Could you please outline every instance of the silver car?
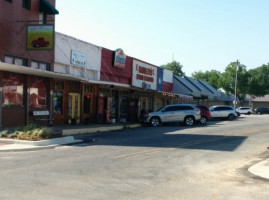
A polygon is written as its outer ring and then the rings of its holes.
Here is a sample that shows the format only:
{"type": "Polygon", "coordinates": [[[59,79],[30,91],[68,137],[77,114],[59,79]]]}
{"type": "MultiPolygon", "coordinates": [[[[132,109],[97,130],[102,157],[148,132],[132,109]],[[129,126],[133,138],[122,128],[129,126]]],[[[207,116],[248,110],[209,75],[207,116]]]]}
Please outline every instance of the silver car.
{"type": "Polygon", "coordinates": [[[240,114],[244,114],[249,115],[253,113],[252,109],[249,107],[240,107],[235,110],[240,114]]]}
{"type": "Polygon", "coordinates": [[[157,126],[162,123],[171,123],[180,122],[180,123],[184,122],[186,125],[191,126],[193,125],[195,121],[199,121],[201,117],[200,114],[200,109],[192,105],[188,104],[174,104],[172,105],[168,105],[162,108],[155,112],[148,113],[145,118],[144,122],[148,123],[152,126],[157,126]]]}
{"type": "Polygon", "coordinates": [[[223,105],[219,105],[217,106],[213,106],[209,108],[209,109],[211,113],[212,118],[227,118],[229,120],[234,120],[237,116],[237,114],[235,110],[232,106],[223,105]]]}

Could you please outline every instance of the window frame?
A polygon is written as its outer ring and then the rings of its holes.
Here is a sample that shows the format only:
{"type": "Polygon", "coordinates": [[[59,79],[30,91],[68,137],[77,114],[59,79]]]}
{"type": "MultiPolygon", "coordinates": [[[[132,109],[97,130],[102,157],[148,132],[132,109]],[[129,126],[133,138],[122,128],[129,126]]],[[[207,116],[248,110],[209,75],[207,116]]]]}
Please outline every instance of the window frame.
{"type": "Polygon", "coordinates": [[[4,55],[4,57],[3,61],[6,63],[16,65],[22,66],[26,66],[27,68],[27,59],[19,57],[8,55],[4,55]],[[7,59],[11,59],[11,62],[7,62],[6,58],[7,59]],[[21,61],[22,62],[21,65],[17,63],[19,62],[17,61],[21,61]]]}
{"type": "Polygon", "coordinates": [[[48,108],[49,105],[47,104],[49,103],[47,97],[48,99],[48,88],[46,86],[46,80],[42,78],[34,78],[36,79],[32,79],[32,83],[29,89],[29,97],[30,95],[29,103],[29,107],[32,108],[48,108]],[[30,92],[34,90],[32,89],[36,89],[37,88],[37,92],[36,97],[34,95],[36,93],[32,93],[30,92]],[[44,88],[38,87],[34,87],[36,88],[33,87],[36,86],[41,82],[42,87],[44,88]],[[33,102],[31,102],[35,99],[36,100],[34,101],[38,103],[36,104],[33,102]],[[39,102],[44,102],[44,104],[43,104],[39,102]],[[44,94],[42,97],[42,93],[44,93],[44,94]],[[31,95],[33,95],[33,97],[32,99],[31,95]],[[36,106],[34,106],[32,105],[36,105],[36,106]],[[41,105],[39,106],[37,106],[37,105],[41,105]],[[41,99],[42,98],[44,99],[41,99]]]}
{"type": "MultiPolygon", "coordinates": [[[[2,106],[5,108],[19,108],[24,107],[24,85],[25,87],[24,77],[21,75],[11,73],[10,72],[8,76],[8,74],[4,74],[3,81],[3,99],[2,106]],[[17,94],[21,95],[21,98],[19,103],[12,103],[12,98],[8,97],[8,93],[15,95],[17,98],[17,94]],[[15,82],[19,83],[20,84],[9,85],[9,86],[5,86],[5,84],[8,84],[6,83],[12,80],[13,78],[15,82]],[[13,88],[12,87],[17,89],[16,90],[14,93],[14,89],[12,90],[7,90],[9,89],[13,88]],[[21,89],[21,92],[17,92],[19,88],[18,87],[22,88],[21,89]],[[5,93],[5,90],[11,91],[13,92],[9,92],[5,93]],[[6,100],[7,99],[10,101],[6,102],[6,100]],[[6,87],[8,88],[6,89],[5,87],[6,87]]],[[[16,99],[15,101],[17,101],[16,99]]]]}
{"type": "Polygon", "coordinates": [[[50,71],[50,64],[48,63],[38,61],[34,60],[32,60],[31,63],[30,68],[43,70],[46,71],[50,71]],[[40,66],[42,65],[46,65],[45,66],[46,69],[44,69],[40,66]],[[33,66],[35,65],[32,64],[37,64],[37,68],[33,66]]]}

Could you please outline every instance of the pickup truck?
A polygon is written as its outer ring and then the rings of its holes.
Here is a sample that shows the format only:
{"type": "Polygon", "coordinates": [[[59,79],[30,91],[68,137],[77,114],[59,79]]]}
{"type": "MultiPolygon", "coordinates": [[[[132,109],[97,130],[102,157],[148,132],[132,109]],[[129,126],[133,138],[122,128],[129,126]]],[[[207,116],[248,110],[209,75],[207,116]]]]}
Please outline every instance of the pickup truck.
{"type": "Polygon", "coordinates": [[[44,41],[46,40],[42,37],[41,37],[37,39],[32,41],[32,46],[35,48],[43,47],[47,47],[49,44],[49,42],[48,41],[44,41]]]}

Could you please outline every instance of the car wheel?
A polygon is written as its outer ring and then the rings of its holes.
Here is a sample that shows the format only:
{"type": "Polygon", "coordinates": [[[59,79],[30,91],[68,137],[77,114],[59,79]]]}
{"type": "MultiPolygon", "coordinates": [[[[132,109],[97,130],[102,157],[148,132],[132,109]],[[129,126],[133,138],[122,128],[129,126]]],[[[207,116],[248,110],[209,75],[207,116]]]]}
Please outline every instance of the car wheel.
{"type": "Polygon", "coordinates": [[[200,123],[200,124],[205,125],[206,125],[208,120],[206,116],[201,116],[200,123]]]}
{"type": "Polygon", "coordinates": [[[156,117],[153,117],[150,121],[150,125],[154,127],[158,126],[160,123],[160,119],[156,117]]]}
{"type": "Polygon", "coordinates": [[[248,112],[247,115],[251,115],[251,112],[248,112]]]}
{"type": "Polygon", "coordinates": [[[190,126],[192,126],[194,123],[194,118],[192,116],[188,116],[186,117],[185,117],[184,121],[185,125],[190,126]]]}
{"type": "Polygon", "coordinates": [[[234,121],[235,116],[233,114],[229,114],[228,116],[228,120],[232,121],[233,119],[234,121]]]}

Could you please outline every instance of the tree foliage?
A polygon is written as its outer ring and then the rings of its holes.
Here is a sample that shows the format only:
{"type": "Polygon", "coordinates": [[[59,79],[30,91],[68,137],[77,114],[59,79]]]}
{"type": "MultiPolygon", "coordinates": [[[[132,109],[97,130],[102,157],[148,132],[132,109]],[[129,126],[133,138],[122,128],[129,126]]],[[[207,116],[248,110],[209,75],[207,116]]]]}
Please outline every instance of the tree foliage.
{"type": "Polygon", "coordinates": [[[269,93],[269,64],[265,65],[263,65],[257,68],[249,70],[248,87],[248,93],[257,96],[263,96],[269,93]]]}
{"type": "Polygon", "coordinates": [[[182,71],[183,66],[178,62],[174,61],[170,62],[172,63],[168,63],[165,65],[161,65],[160,67],[164,69],[166,69],[172,71],[174,75],[182,76],[186,74],[182,71]]]}
{"type": "Polygon", "coordinates": [[[237,82],[236,93],[238,98],[241,104],[245,99],[245,97],[248,92],[248,82],[249,74],[247,70],[245,65],[241,64],[238,65],[238,70],[237,67],[237,62],[232,62],[227,66],[225,70],[222,74],[220,78],[220,83],[221,87],[225,90],[227,94],[235,94],[235,90],[236,72],[237,74],[237,82]]]}

